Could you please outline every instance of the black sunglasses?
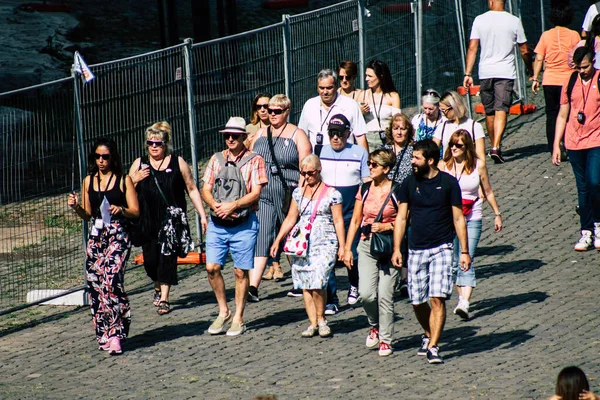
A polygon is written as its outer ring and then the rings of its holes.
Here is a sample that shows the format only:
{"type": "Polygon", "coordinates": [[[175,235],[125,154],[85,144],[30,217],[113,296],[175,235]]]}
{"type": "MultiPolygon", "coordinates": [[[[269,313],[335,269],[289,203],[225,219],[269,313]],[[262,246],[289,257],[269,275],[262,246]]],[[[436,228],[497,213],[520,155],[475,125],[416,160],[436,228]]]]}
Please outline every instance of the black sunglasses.
{"type": "Polygon", "coordinates": [[[223,136],[225,140],[229,140],[229,138],[234,138],[232,139],[237,140],[243,135],[241,134],[235,134],[227,133],[223,133],[223,136]]]}
{"type": "Polygon", "coordinates": [[[375,168],[376,168],[380,166],[381,166],[381,165],[375,162],[370,161],[368,162],[367,163],[368,167],[375,168]]]}
{"type": "Polygon", "coordinates": [[[346,132],[346,131],[341,132],[336,130],[331,130],[327,132],[330,138],[332,138],[336,136],[340,138],[342,138],[345,136],[346,132]]]}
{"type": "Polygon", "coordinates": [[[352,76],[347,75],[343,76],[339,76],[340,80],[343,81],[347,81],[345,80],[349,81],[354,79],[356,77],[352,76]]]}
{"type": "Polygon", "coordinates": [[[256,104],[256,109],[258,110],[262,108],[264,109],[268,109],[268,104],[256,104]]]}
{"type": "Polygon", "coordinates": [[[458,149],[460,149],[464,147],[464,144],[458,143],[450,143],[449,146],[450,148],[455,147],[458,149]]]}
{"type": "Polygon", "coordinates": [[[271,114],[280,115],[288,109],[276,109],[268,108],[268,114],[271,114]]]}
{"type": "Polygon", "coordinates": [[[313,176],[320,171],[318,170],[314,170],[312,171],[302,171],[299,173],[303,176],[307,176],[307,175],[312,177],[313,176]]]}
{"type": "Polygon", "coordinates": [[[101,154],[95,153],[95,159],[98,160],[101,158],[106,161],[109,160],[110,160],[111,156],[110,154],[101,154]]]}
{"type": "Polygon", "coordinates": [[[156,147],[161,147],[164,145],[164,141],[160,140],[154,141],[156,140],[147,140],[146,143],[147,146],[149,147],[158,146],[156,147]]]}
{"type": "Polygon", "coordinates": [[[449,107],[445,109],[440,108],[440,111],[445,115],[454,108],[451,107],[449,107]]]}
{"type": "Polygon", "coordinates": [[[435,91],[431,90],[427,90],[422,93],[423,96],[430,95],[437,97],[440,97],[438,93],[435,91]]]}

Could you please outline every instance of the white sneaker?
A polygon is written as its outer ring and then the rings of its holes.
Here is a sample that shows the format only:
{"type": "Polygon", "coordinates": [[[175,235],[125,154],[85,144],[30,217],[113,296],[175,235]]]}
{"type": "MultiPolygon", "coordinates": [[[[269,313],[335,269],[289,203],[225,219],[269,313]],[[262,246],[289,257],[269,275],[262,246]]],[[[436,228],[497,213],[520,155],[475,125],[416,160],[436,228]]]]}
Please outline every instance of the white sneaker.
{"type": "Polygon", "coordinates": [[[358,301],[359,295],[358,288],[354,286],[350,286],[350,287],[347,298],[347,303],[350,305],[355,305],[358,301]]]}
{"type": "Polygon", "coordinates": [[[595,237],[594,241],[594,245],[595,249],[600,250],[600,222],[596,222],[595,224],[594,222],[594,237],[595,237]]]}
{"type": "Polygon", "coordinates": [[[379,331],[377,327],[371,327],[365,343],[367,348],[373,348],[377,347],[380,343],[379,336],[379,331]]]}
{"type": "Polygon", "coordinates": [[[468,320],[469,318],[469,301],[462,299],[461,299],[458,304],[456,308],[454,310],[454,314],[458,315],[460,317],[464,320],[468,320]]]}
{"type": "Polygon", "coordinates": [[[592,232],[589,230],[582,230],[581,232],[581,236],[577,243],[575,244],[574,249],[576,251],[586,251],[592,248],[593,243],[592,236],[592,232]]]}

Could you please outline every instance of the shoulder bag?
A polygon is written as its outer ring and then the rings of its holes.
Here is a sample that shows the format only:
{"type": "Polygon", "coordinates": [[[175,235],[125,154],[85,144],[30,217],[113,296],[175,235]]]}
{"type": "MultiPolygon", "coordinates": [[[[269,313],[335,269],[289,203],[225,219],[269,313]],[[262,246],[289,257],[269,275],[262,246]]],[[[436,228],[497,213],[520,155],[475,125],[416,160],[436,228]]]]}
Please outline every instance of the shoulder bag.
{"type": "MultiPolygon", "coordinates": [[[[378,259],[387,258],[389,259],[393,253],[393,230],[386,230],[388,231],[376,232],[371,232],[371,239],[370,252],[372,256],[378,259]]],[[[373,223],[376,223],[380,221],[383,215],[384,210],[387,204],[394,192],[396,185],[394,182],[391,187],[390,192],[385,199],[381,208],[373,223]]]]}

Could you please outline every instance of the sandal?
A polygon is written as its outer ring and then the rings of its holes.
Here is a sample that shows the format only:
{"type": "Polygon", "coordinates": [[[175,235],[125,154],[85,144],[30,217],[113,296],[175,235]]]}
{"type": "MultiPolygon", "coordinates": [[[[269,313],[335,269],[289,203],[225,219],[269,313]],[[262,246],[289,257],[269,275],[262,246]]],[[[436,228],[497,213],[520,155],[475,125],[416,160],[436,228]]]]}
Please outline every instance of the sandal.
{"type": "Polygon", "coordinates": [[[158,307],[160,305],[161,299],[161,292],[159,291],[155,291],[153,298],[153,302],[154,306],[158,307]]]}
{"type": "Polygon", "coordinates": [[[274,277],[274,268],[271,266],[266,274],[265,273],[262,279],[265,280],[272,280],[274,277]]]}
{"type": "Polygon", "coordinates": [[[277,281],[280,281],[284,279],[284,274],[282,271],[280,266],[279,265],[275,267],[274,268],[273,278],[277,281]]]}
{"type": "Polygon", "coordinates": [[[160,301],[157,311],[158,314],[160,315],[164,315],[169,313],[170,311],[170,306],[169,302],[165,301],[160,301]]]}

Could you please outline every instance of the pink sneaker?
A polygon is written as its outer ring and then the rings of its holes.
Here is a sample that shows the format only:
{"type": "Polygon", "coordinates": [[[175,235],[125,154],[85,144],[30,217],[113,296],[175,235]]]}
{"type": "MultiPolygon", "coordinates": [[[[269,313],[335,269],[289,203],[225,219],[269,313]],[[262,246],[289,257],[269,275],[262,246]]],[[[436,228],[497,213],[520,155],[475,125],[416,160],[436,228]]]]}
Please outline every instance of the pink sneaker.
{"type": "Polygon", "coordinates": [[[122,351],[120,343],[120,339],[117,337],[111,337],[109,340],[108,344],[109,344],[108,350],[110,355],[115,355],[122,354],[122,351]]]}
{"type": "Polygon", "coordinates": [[[99,343],[99,345],[98,349],[102,351],[109,351],[110,341],[109,341],[105,343],[99,343]]]}

